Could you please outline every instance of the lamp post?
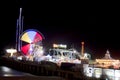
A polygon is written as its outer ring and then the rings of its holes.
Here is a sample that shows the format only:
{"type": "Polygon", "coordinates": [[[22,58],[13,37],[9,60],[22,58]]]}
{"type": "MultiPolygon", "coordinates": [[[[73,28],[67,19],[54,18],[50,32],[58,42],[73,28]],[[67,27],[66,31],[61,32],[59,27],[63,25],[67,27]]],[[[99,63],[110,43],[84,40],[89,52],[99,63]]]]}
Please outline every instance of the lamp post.
{"type": "Polygon", "coordinates": [[[17,51],[17,50],[12,48],[10,49],[6,49],[6,52],[9,53],[10,53],[10,57],[12,57],[14,52],[15,54],[17,51]]]}

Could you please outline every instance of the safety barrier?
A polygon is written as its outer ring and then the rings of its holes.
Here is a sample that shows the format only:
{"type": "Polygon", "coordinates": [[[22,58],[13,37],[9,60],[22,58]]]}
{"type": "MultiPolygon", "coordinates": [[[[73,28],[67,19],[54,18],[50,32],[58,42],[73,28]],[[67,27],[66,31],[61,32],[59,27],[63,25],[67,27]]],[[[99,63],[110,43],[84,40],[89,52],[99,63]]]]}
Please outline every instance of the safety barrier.
{"type": "MultiPolygon", "coordinates": [[[[39,63],[35,62],[25,61],[15,60],[11,58],[7,58],[4,57],[0,58],[0,65],[6,66],[17,70],[30,73],[35,75],[42,76],[58,76],[63,78],[67,80],[82,80],[80,79],[84,80],[88,80],[86,79],[87,77],[83,75],[82,71],[72,71],[64,70],[59,67],[53,63],[49,62],[43,62],[39,63]]],[[[97,80],[96,78],[95,80],[97,80]]]]}

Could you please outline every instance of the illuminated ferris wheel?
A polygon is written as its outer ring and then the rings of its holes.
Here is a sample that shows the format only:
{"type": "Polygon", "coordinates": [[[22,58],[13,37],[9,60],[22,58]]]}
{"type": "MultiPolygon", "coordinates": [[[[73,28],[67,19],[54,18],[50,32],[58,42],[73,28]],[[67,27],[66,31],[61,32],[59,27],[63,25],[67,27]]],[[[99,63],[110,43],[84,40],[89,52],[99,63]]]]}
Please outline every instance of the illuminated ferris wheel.
{"type": "Polygon", "coordinates": [[[38,31],[34,29],[30,29],[25,31],[24,31],[20,38],[20,39],[22,42],[21,51],[22,51],[24,55],[28,55],[32,53],[33,50],[36,45],[41,46],[42,46],[42,41],[44,38],[44,36],[38,31]]]}

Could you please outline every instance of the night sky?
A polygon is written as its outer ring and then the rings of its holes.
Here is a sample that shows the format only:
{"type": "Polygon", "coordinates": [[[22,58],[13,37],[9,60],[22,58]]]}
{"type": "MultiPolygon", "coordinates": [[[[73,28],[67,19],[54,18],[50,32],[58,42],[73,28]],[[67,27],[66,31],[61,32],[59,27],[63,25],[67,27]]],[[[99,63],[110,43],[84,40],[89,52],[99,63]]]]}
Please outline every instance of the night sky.
{"type": "Polygon", "coordinates": [[[82,5],[78,3],[66,3],[68,2],[60,3],[59,2],[53,3],[44,3],[37,1],[23,1],[15,0],[14,5],[13,5],[9,3],[5,4],[8,5],[2,9],[1,22],[2,20],[1,32],[1,50],[5,50],[6,46],[11,46],[15,44],[16,28],[16,21],[19,15],[19,8],[22,7],[23,9],[22,15],[24,16],[24,30],[31,29],[36,29],[40,31],[44,36],[45,38],[43,42],[44,47],[48,47],[52,46],[53,43],[57,43],[66,44],[70,47],[70,46],[74,46],[79,52],[81,49],[81,41],[85,41],[85,52],[91,53],[98,57],[98,58],[102,58],[107,49],[110,50],[111,56],[113,56],[113,58],[119,58],[120,50],[120,45],[119,47],[120,42],[119,35],[119,22],[118,11],[116,7],[103,7],[95,8],[97,7],[90,5],[92,4],[86,5],[82,5]]]}

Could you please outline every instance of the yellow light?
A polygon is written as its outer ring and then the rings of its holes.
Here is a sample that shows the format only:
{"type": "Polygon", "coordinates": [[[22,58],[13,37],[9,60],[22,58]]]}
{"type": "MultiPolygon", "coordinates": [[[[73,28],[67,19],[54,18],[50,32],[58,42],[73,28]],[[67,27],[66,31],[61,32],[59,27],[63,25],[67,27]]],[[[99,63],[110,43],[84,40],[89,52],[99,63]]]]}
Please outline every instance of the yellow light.
{"type": "Polygon", "coordinates": [[[54,49],[55,48],[59,46],[57,44],[53,44],[54,49]]]}

